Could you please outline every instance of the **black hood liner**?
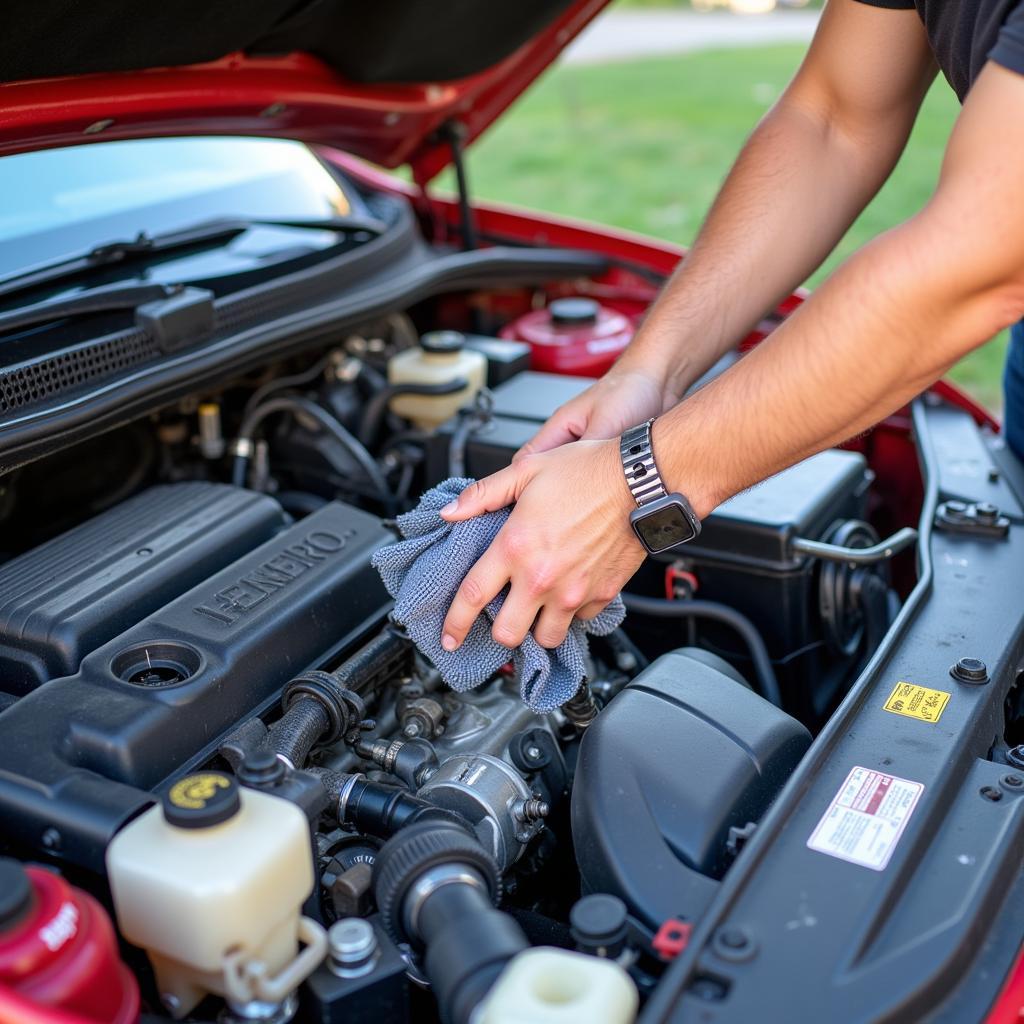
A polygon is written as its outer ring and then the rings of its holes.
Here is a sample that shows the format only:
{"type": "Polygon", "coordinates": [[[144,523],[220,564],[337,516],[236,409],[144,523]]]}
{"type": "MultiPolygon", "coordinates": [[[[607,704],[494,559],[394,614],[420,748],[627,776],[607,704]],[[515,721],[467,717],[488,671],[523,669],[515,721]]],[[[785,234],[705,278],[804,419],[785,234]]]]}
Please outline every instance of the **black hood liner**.
{"type": "Polygon", "coordinates": [[[545,27],[570,5],[571,0],[305,0],[190,0],[161,4],[141,4],[118,0],[6,0],[4,18],[8,30],[0,34],[0,82],[85,74],[117,72],[207,62],[241,50],[253,55],[278,55],[300,50],[321,58],[347,79],[361,83],[407,83],[451,80],[478,73],[502,60],[545,27]]]}

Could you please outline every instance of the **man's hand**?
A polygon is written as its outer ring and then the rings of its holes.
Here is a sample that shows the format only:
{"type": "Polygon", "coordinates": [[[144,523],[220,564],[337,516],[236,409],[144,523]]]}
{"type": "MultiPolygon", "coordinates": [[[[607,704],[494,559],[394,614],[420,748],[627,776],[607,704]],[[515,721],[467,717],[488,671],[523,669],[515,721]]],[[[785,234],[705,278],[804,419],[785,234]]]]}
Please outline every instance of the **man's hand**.
{"type": "Polygon", "coordinates": [[[516,461],[529,454],[541,453],[576,440],[607,439],[617,437],[626,429],[660,414],[678,401],[679,396],[667,390],[662,380],[647,370],[623,368],[617,365],[588,389],[558,409],[547,421],[541,429],[515,456],[516,461]]]}
{"type": "Polygon", "coordinates": [[[462,583],[443,626],[442,647],[453,651],[461,644],[477,616],[508,583],[512,585],[491,631],[496,641],[510,648],[517,647],[531,629],[539,644],[552,649],[563,641],[574,617],[594,618],[618,593],[642,562],[645,552],[631,530],[627,515],[634,505],[622,472],[617,440],[574,442],[547,452],[522,457],[511,466],[470,486],[441,515],[450,522],[460,521],[515,503],[516,507],[487,552],[478,561],[462,583]]]}

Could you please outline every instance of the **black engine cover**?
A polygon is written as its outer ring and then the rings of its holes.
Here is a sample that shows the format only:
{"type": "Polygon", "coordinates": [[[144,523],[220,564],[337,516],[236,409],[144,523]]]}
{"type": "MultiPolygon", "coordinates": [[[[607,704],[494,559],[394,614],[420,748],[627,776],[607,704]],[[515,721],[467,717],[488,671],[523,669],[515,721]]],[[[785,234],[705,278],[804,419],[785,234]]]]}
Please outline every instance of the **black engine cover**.
{"type": "Polygon", "coordinates": [[[101,865],[104,847],[119,825],[152,800],[149,792],[210,755],[238,722],[276,702],[284,684],[299,672],[326,664],[382,618],[390,602],[370,561],[373,551],[393,538],[376,517],[335,502],[284,531],[86,657],[77,675],[51,681],[0,714],[0,818],[5,836],[31,849],[42,849],[94,870],[101,865]]]}
{"type": "Polygon", "coordinates": [[[223,484],[196,481],[154,486],[44,544],[0,566],[0,692],[23,693],[52,678],[76,673],[84,656],[269,538],[285,525],[281,507],[269,496],[223,484]]]}

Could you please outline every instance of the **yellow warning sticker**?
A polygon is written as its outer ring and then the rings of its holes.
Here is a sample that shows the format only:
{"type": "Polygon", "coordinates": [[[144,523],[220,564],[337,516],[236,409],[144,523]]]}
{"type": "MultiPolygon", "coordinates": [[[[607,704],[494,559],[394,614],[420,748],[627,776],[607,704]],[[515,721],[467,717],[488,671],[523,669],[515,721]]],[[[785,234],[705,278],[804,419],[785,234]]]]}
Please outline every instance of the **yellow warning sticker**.
{"type": "Polygon", "coordinates": [[[938,722],[951,696],[949,692],[929,688],[901,680],[896,685],[883,707],[886,711],[934,724],[938,722]]]}

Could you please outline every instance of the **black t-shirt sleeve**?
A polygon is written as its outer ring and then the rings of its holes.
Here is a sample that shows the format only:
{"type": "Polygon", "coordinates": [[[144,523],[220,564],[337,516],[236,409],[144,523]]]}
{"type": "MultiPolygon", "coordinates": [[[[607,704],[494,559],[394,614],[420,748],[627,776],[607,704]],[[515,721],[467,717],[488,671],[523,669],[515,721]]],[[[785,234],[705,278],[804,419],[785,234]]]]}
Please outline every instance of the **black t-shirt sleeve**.
{"type": "Polygon", "coordinates": [[[915,8],[915,4],[914,0],[858,0],[858,2],[871,6],[888,9],[911,10],[915,8]]]}
{"type": "Polygon", "coordinates": [[[989,58],[1012,71],[1024,74],[1024,4],[1018,4],[1008,17],[1000,31],[995,45],[988,54],[989,58]]]}

